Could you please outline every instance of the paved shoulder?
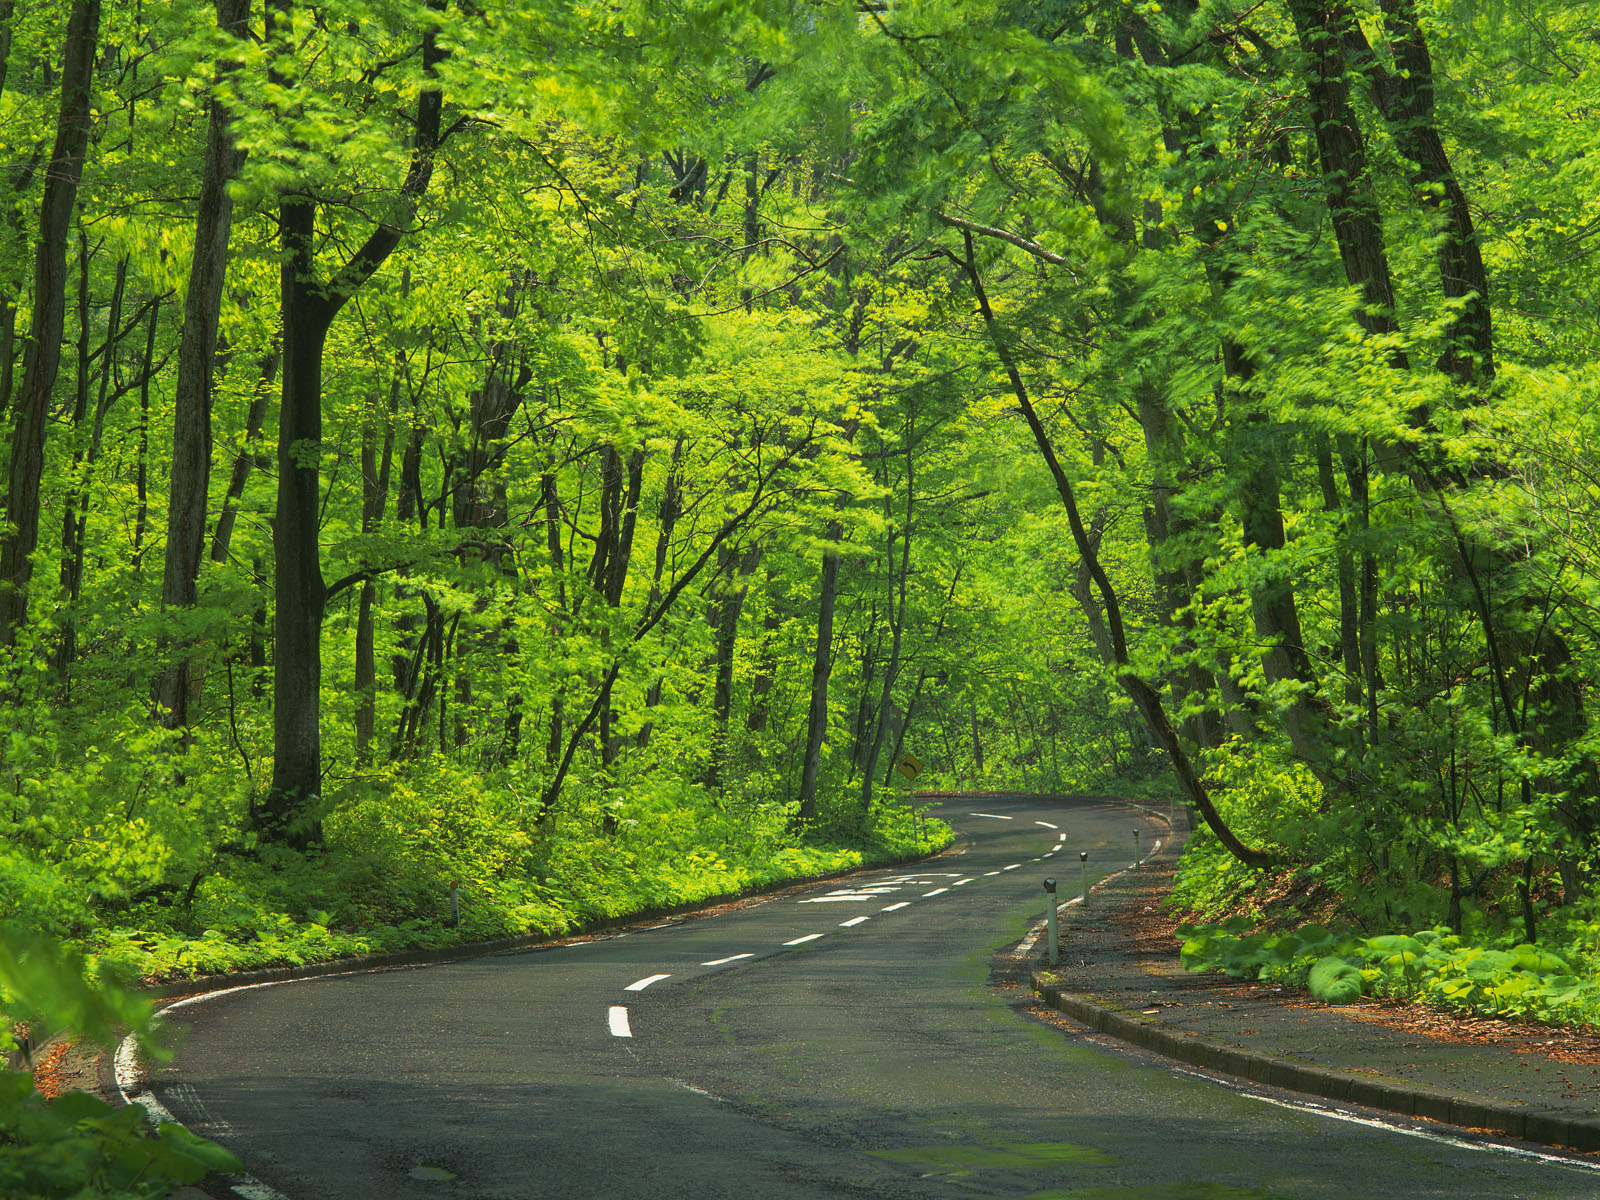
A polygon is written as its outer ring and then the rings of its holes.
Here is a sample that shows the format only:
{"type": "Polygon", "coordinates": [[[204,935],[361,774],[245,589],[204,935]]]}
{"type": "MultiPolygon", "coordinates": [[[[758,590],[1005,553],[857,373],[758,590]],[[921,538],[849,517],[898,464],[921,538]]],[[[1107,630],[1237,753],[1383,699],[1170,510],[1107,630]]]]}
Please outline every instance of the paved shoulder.
{"type": "Polygon", "coordinates": [[[1034,987],[1046,1004],[1099,1031],[1185,1063],[1266,1085],[1551,1146],[1600,1151],[1600,1038],[1580,1033],[1452,1019],[1404,1005],[1375,1003],[1330,1008],[1296,989],[1188,973],[1178,965],[1173,921],[1164,906],[1180,842],[1142,872],[1110,880],[1087,912],[1072,911],[1063,926],[1062,963],[1033,973],[1034,987]],[[1483,1037],[1484,1024],[1499,1026],[1496,1039],[1483,1037]]]}

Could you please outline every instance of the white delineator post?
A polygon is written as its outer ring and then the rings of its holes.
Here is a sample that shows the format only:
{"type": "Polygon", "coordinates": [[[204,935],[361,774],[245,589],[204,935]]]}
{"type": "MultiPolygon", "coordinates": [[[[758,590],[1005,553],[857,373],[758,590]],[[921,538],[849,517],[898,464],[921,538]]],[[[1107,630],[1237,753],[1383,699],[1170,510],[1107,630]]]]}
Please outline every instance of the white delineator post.
{"type": "Polygon", "coordinates": [[[1058,913],[1056,901],[1056,881],[1052,878],[1046,878],[1043,882],[1043,887],[1047,897],[1047,962],[1051,965],[1055,965],[1059,962],[1058,933],[1058,913]]]}

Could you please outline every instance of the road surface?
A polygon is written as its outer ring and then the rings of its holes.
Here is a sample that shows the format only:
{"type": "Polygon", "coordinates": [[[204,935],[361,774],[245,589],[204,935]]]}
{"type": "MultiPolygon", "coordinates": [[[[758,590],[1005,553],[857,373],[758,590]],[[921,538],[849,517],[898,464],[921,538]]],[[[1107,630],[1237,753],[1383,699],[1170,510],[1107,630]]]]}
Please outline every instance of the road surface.
{"type": "Polygon", "coordinates": [[[876,870],[724,913],[562,947],[239,990],[187,1006],[171,1020],[190,1026],[177,1058],[157,1072],[154,1093],[183,1122],[241,1154],[265,1197],[406,1200],[515,1198],[1030,1197],[1034,1200],[1352,1200],[1359,1197],[1590,1198],[1600,1193],[1600,1173],[1552,1160],[1513,1156],[1307,1111],[1229,1089],[1038,1016],[1026,991],[990,983],[993,955],[1018,941],[1044,912],[1043,877],[1058,877],[1062,898],[1077,893],[1080,849],[1100,872],[1127,867],[1137,826],[1147,852],[1165,827],[1122,805],[988,799],[947,801],[937,812],[959,830],[958,851],[916,867],[876,870]]]}

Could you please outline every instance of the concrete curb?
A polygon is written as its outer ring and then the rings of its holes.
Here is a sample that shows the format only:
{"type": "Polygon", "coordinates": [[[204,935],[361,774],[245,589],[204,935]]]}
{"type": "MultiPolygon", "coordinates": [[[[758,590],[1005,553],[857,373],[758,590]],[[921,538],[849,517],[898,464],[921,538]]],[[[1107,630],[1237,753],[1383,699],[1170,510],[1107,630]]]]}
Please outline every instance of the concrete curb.
{"type": "Polygon", "coordinates": [[[1037,969],[1031,976],[1032,987],[1046,1005],[1091,1028],[1131,1044],[1190,1065],[1305,1094],[1477,1130],[1486,1130],[1519,1140],[1585,1151],[1600,1150],[1600,1120],[1562,1111],[1527,1108],[1471,1094],[1429,1087],[1379,1075],[1331,1068],[1285,1055],[1253,1050],[1185,1030],[1085,994],[1065,990],[1037,969]]]}

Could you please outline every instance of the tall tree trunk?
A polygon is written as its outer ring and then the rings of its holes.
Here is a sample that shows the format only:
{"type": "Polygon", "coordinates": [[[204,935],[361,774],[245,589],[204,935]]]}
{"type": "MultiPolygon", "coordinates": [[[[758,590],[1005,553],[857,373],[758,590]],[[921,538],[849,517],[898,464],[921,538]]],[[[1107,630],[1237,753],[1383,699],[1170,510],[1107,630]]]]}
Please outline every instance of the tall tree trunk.
{"type": "Polygon", "coordinates": [[[71,607],[80,583],[75,576],[76,548],[80,535],[81,506],[76,495],[81,488],[85,447],[83,439],[91,387],[91,296],[90,275],[91,253],[86,236],[80,226],[78,233],[77,341],[74,398],[70,426],[71,467],[67,474],[66,499],[62,527],[59,581],[66,604],[54,657],[63,704],[70,698],[66,686],[71,662],[76,656],[76,617],[71,607]]]}
{"type": "Polygon", "coordinates": [[[269,793],[260,815],[264,835],[300,848],[321,840],[320,824],[313,807],[321,792],[320,717],[321,666],[320,643],[326,591],[321,571],[319,537],[323,353],[334,305],[314,283],[313,243],[316,207],[309,200],[287,197],[279,208],[285,255],[282,270],[283,363],[277,460],[278,484],[273,536],[275,586],[273,672],[274,763],[269,793]]]}
{"type": "Polygon", "coordinates": [[[159,295],[152,298],[148,321],[144,354],[144,367],[139,386],[139,407],[138,438],[136,448],[136,505],[131,563],[135,576],[141,573],[144,550],[144,540],[148,524],[148,461],[150,409],[149,398],[150,383],[154,374],[153,368],[161,300],[159,295]]]}
{"type": "Polygon", "coordinates": [[[4,519],[12,529],[0,525],[0,650],[14,644],[27,620],[29,587],[38,540],[45,441],[51,399],[59,368],[68,284],[66,250],[92,122],[93,75],[100,17],[100,0],[72,0],[63,55],[59,114],[40,207],[39,238],[33,276],[33,320],[24,355],[22,387],[17,397],[4,519]]]}
{"type": "Polygon", "coordinates": [[[1495,374],[1492,316],[1488,279],[1471,211],[1434,122],[1433,65],[1413,0],[1380,0],[1386,34],[1397,70],[1390,74],[1374,56],[1357,21],[1343,25],[1352,56],[1366,71],[1375,100],[1400,149],[1412,165],[1412,179],[1418,202],[1438,215],[1442,229],[1435,246],[1442,294],[1450,306],[1446,343],[1435,367],[1461,384],[1488,382],[1495,374]]]}
{"type": "Polygon", "coordinates": [[[704,780],[706,788],[715,789],[722,787],[722,774],[728,754],[729,728],[733,695],[734,666],[738,627],[748,589],[748,578],[758,564],[761,554],[760,546],[750,546],[741,555],[730,549],[718,573],[715,594],[707,617],[713,633],[712,673],[714,677],[712,715],[712,740],[704,780]]]}
{"type": "MultiPolygon", "coordinates": [[[[641,449],[630,453],[624,473],[621,456],[613,447],[607,447],[606,481],[602,494],[602,542],[597,542],[595,558],[591,565],[591,578],[599,590],[607,611],[601,631],[601,641],[608,656],[612,653],[610,614],[620,608],[629,565],[636,526],[637,510],[642,488],[645,451],[641,449]]],[[[599,712],[599,736],[602,765],[609,767],[622,751],[621,740],[615,735],[616,713],[612,706],[614,685],[619,672],[612,670],[600,684],[602,700],[599,712]]]]}
{"type": "MultiPolygon", "coordinates": [[[[259,832],[267,839],[302,848],[322,839],[315,806],[321,790],[320,695],[321,673],[320,638],[327,593],[321,570],[319,543],[322,372],[326,335],[340,310],[385,262],[403,237],[400,223],[379,225],[326,283],[318,278],[315,259],[316,201],[304,192],[285,190],[279,204],[282,256],[280,282],[283,340],[283,364],[278,453],[279,478],[274,533],[275,587],[274,654],[274,767],[268,794],[257,814],[259,832]]],[[[413,214],[431,179],[440,133],[442,93],[430,86],[419,94],[409,172],[399,189],[402,200],[413,214]]],[[[446,53],[438,47],[436,31],[429,27],[420,39],[423,76],[431,79],[446,53]]],[[[292,20],[293,0],[272,0],[281,19],[292,20]]]]}
{"type": "Polygon", "coordinates": [[[1339,601],[1339,630],[1341,661],[1344,678],[1344,702],[1350,709],[1359,710],[1362,702],[1362,665],[1360,645],[1360,610],[1355,560],[1352,551],[1352,535],[1355,525],[1348,503],[1341,497],[1334,468],[1333,449],[1327,434],[1317,434],[1316,450],[1319,484],[1323,497],[1324,511],[1338,523],[1336,554],[1336,570],[1339,601]]]}
{"type": "MultiPolygon", "coordinates": [[[[837,551],[824,554],[819,585],[819,611],[812,670],[811,693],[796,820],[802,824],[814,821],[817,815],[816,795],[821,761],[821,753],[826,733],[828,706],[828,688],[832,665],[833,628],[840,560],[837,551]]],[[[834,544],[842,535],[842,525],[836,521],[829,524],[826,538],[834,544]]]]}
{"type": "MultiPolygon", "coordinates": [[[[228,186],[243,164],[245,153],[232,144],[227,109],[215,94],[210,103],[207,143],[197,206],[194,244],[178,357],[162,605],[164,609],[190,609],[197,603],[199,571],[205,548],[212,442],[211,417],[218,331],[232,217],[232,198],[228,186]]],[[[187,729],[191,674],[190,644],[186,638],[175,648],[175,657],[158,684],[157,704],[162,724],[171,729],[187,729]]],[[[248,34],[249,0],[215,0],[218,28],[241,40],[248,34]]],[[[219,81],[233,74],[238,64],[225,61],[218,64],[219,81]]]]}
{"type": "MultiPolygon", "coordinates": [[[[376,590],[373,580],[369,578],[362,582],[358,603],[354,673],[355,702],[354,721],[357,761],[362,764],[371,763],[376,711],[376,670],[373,608],[376,590]]],[[[362,510],[362,533],[373,534],[381,526],[387,502],[393,453],[394,429],[401,381],[398,370],[392,380],[380,454],[377,442],[376,411],[370,411],[363,430],[362,463],[363,501],[362,510]]]]}
{"type": "Polygon", "coordinates": [[[901,551],[897,597],[891,615],[891,644],[873,731],[864,765],[860,806],[865,813],[871,806],[878,762],[892,706],[893,692],[900,671],[904,629],[912,536],[912,520],[915,490],[915,433],[914,414],[908,406],[905,431],[906,481],[905,509],[900,531],[901,551]]]}
{"type": "Polygon", "coordinates": [[[771,694],[777,670],[777,655],[776,636],[782,625],[782,614],[779,608],[775,589],[776,577],[770,565],[766,570],[766,582],[765,586],[766,608],[762,620],[762,631],[755,672],[750,684],[750,707],[745,719],[745,727],[748,733],[757,734],[766,733],[770,714],[771,694]]]}
{"type": "MultiPolygon", "coordinates": [[[[672,456],[663,490],[658,517],[658,532],[653,567],[651,588],[647,603],[647,608],[654,609],[662,597],[662,584],[672,546],[672,539],[678,518],[681,514],[680,472],[685,439],[681,434],[675,441],[672,456]]],[[[661,701],[663,682],[659,674],[652,682],[647,692],[645,703],[647,711],[658,707],[661,701]]],[[[653,732],[654,722],[648,718],[641,726],[637,739],[637,747],[642,750],[647,747],[653,732]]],[[[554,547],[554,553],[559,554],[559,542],[554,547]]]]}
{"type": "MultiPolygon", "coordinates": [[[[565,632],[568,603],[560,521],[561,510],[557,477],[552,473],[546,473],[540,481],[545,510],[545,526],[550,569],[557,601],[551,620],[549,632],[552,643],[559,644],[565,632]]],[[[546,765],[553,768],[559,763],[564,739],[564,691],[560,681],[551,680],[551,706],[546,743],[546,765]]]]}
{"type": "MultiPolygon", "coordinates": [[[[76,656],[76,607],[81,595],[89,514],[91,510],[93,472],[99,460],[108,410],[125,388],[113,392],[110,387],[116,346],[121,336],[121,319],[129,261],[126,255],[119,260],[107,320],[107,333],[97,353],[101,360],[98,392],[86,446],[80,429],[76,433],[71,481],[63,522],[60,581],[65,602],[58,654],[57,671],[65,685],[70,664],[76,656]]],[[[74,425],[80,427],[87,414],[91,375],[86,328],[80,341],[79,384],[74,413],[74,425]]],[[[83,256],[79,324],[88,325],[88,253],[83,256]]],[[[154,363],[145,362],[142,368],[145,373],[154,372],[154,363]]]]}

